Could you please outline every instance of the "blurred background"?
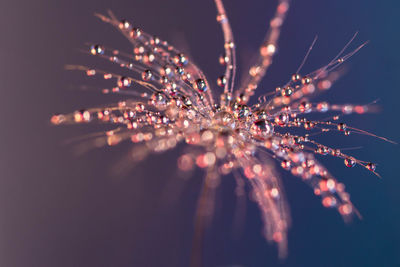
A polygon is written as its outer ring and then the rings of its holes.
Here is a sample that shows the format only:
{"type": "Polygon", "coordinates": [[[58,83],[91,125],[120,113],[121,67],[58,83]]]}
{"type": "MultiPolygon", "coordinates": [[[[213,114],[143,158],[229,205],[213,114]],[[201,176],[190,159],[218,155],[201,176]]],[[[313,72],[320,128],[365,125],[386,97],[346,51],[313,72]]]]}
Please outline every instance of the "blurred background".
{"type": "MultiPolygon", "coordinates": [[[[117,176],[110,171],[127,153],[130,144],[96,150],[77,156],[65,141],[100,128],[88,125],[52,127],[48,121],[52,114],[114,102],[117,97],[101,95],[97,90],[80,90],[80,86],[88,84],[102,86],[102,81],[87,80],[83,74],[64,70],[65,64],[80,64],[105,68],[110,66],[79,52],[86,42],[102,43],[130,52],[129,43],[113,29],[93,16],[95,12],[105,13],[107,8],[146,31],[167,40],[188,52],[212,81],[224,71],[216,61],[223,48],[222,32],[215,20],[216,13],[213,1],[173,0],[54,1],[48,0],[3,0],[0,4],[0,88],[1,92],[0,215],[0,267],[51,266],[63,267],[78,266],[189,266],[192,243],[194,214],[202,178],[202,171],[197,171],[188,179],[176,177],[177,150],[153,156],[130,171],[117,176]]],[[[289,234],[289,257],[284,260],[278,260],[276,246],[267,243],[261,234],[262,224],[257,205],[247,200],[245,223],[240,230],[233,231],[233,218],[236,202],[233,176],[224,177],[216,198],[216,214],[204,240],[204,266],[400,266],[400,213],[399,146],[364,136],[329,135],[318,140],[340,147],[364,146],[351,152],[354,156],[377,163],[382,179],[359,167],[349,169],[338,159],[321,159],[336,177],[345,184],[363,217],[348,224],[344,223],[336,211],[325,209],[309,187],[288,173],[281,171],[293,221],[289,234]]],[[[369,44],[347,62],[347,72],[330,91],[317,97],[331,102],[364,104],[380,98],[381,113],[347,116],[346,123],[399,142],[400,56],[398,45],[400,40],[398,13],[400,2],[394,0],[381,2],[368,0],[336,1],[298,0],[293,3],[284,27],[275,63],[261,85],[262,90],[271,90],[287,80],[300,63],[315,35],[320,37],[303,71],[309,72],[329,62],[357,30],[360,34],[352,47],[369,40],[369,44]]],[[[238,48],[239,74],[245,71],[253,52],[257,52],[276,4],[273,0],[226,1],[226,6],[238,48]]]]}

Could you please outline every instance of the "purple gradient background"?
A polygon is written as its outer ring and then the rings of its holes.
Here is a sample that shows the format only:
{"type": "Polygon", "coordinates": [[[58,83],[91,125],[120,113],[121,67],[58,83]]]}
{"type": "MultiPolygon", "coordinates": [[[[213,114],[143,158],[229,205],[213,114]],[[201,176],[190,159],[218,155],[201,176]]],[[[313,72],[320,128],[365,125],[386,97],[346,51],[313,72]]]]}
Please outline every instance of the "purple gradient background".
{"type": "MultiPolygon", "coordinates": [[[[154,156],[125,175],[112,176],[109,171],[127,151],[126,147],[104,148],[76,157],[68,146],[62,145],[63,141],[98,128],[79,126],[51,127],[48,121],[53,112],[64,112],[114,101],[115,97],[104,96],[95,92],[81,91],[77,87],[91,82],[78,73],[64,71],[64,64],[92,64],[108,66],[78,52],[85,42],[98,42],[129,49],[128,43],[115,31],[92,16],[93,12],[104,12],[108,9],[172,43],[182,43],[177,36],[183,36],[194,59],[212,80],[223,71],[217,63],[217,57],[222,50],[222,34],[215,20],[216,13],[212,1],[157,0],[75,1],[26,0],[6,1],[0,4],[1,59],[0,72],[1,103],[0,218],[0,267],[51,266],[63,267],[78,266],[188,266],[193,230],[193,218],[202,176],[198,171],[186,183],[175,177],[177,151],[154,156]],[[184,186],[184,191],[172,206],[164,203],[171,184],[184,186]]],[[[231,230],[235,203],[233,178],[229,176],[224,178],[216,200],[217,210],[214,222],[206,235],[204,256],[205,266],[400,266],[399,147],[362,136],[329,136],[319,140],[344,147],[364,145],[364,149],[354,151],[353,155],[379,163],[378,169],[384,179],[380,180],[361,168],[347,169],[340,160],[322,160],[347,187],[364,218],[345,225],[335,211],[325,209],[306,185],[282,171],[283,178],[294,224],[289,233],[289,257],[281,262],[277,259],[275,247],[265,242],[260,233],[262,225],[256,204],[247,201],[246,223],[239,238],[235,239],[231,230]]],[[[296,0],[293,5],[283,30],[279,53],[262,87],[266,91],[284,82],[297,67],[315,35],[320,35],[317,45],[304,69],[310,71],[329,61],[343,46],[355,31],[360,31],[358,42],[370,40],[370,44],[348,62],[349,71],[332,89],[320,98],[339,103],[367,103],[380,97],[381,113],[346,118],[349,124],[399,141],[399,41],[398,1],[377,2],[369,0],[340,1],[296,0]]],[[[249,62],[249,54],[259,46],[275,6],[275,1],[229,1],[225,0],[238,47],[239,74],[249,62]]]]}

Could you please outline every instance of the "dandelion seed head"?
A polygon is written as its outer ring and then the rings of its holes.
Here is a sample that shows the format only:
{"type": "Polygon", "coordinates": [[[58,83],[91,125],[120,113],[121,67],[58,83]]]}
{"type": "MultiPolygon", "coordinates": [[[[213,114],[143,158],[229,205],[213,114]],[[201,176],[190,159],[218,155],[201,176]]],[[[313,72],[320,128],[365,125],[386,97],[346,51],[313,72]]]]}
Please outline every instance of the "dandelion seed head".
{"type": "MultiPolygon", "coordinates": [[[[369,111],[370,105],[334,104],[326,102],[312,102],[313,95],[330,89],[339,76],[338,67],[363,46],[349,52],[345,52],[354,37],[337,56],[325,65],[310,73],[301,74],[301,69],[316,40],[312,44],[303,62],[297,71],[289,77],[287,82],[269,90],[259,88],[259,84],[266,73],[278,48],[278,37],[290,5],[288,0],[280,0],[274,16],[269,23],[270,27],[241,86],[235,85],[236,65],[236,47],[228,18],[221,0],[215,0],[217,8],[217,21],[221,26],[224,37],[223,52],[218,60],[225,69],[214,84],[207,79],[203,72],[188,56],[158,37],[148,34],[126,20],[119,20],[110,11],[107,16],[97,15],[103,21],[113,26],[125,36],[132,46],[131,52],[124,52],[98,44],[91,45],[88,49],[88,54],[107,60],[131,74],[125,75],[83,66],[68,66],[68,68],[82,71],[91,77],[99,77],[113,84],[108,88],[102,88],[103,93],[119,93],[127,97],[123,101],[103,107],[81,110],[68,114],[56,114],[51,119],[52,124],[73,123],[105,123],[116,126],[114,130],[97,135],[93,142],[93,148],[105,145],[113,146],[129,140],[133,144],[144,143],[141,147],[134,146],[131,156],[132,161],[143,161],[148,154],[162,152],[176,147],[178,143],[186,143],[189,149],[176,160],[179,170],[188,172],[197,166],[205,171],[205,185],[212,190],[220,184],[220,176],[233,173],[251,185],[250,197],[259,205],[265,226],[264,231],[266,239],[277,243],[281,256],[285,256],[287,248],[287,232],[290,225],[290,218],[285,196],[276,167],[289,172],[311,186],[315,195],[321,197],[322,205],[328,208],[336,208],[343,217],[348,218],[354,215],[355,209],[342,184],[317,160],[315,156],[340,158],[346,167],[362,166],[376,174],[374,163],[363,161],[345,153],[339,147],[329,147],[316,141],[315,136],[330,133],[342,134],[347,136],[351,133],[377,136],[336,121],[343,116],[354,113],[363,114],[369,111]],[[320,120],[313,118],[316,113],[329,113],[329,118],[320,120]],[[256,89],[263,93],[257,100],[253,100],[256,89]]],[[[237,192],[242,192],[239,187],[243,182],[238,182],[237,192]]],[[[208,206],[207,214],[211,213],[212,207],[208,206]]]]}

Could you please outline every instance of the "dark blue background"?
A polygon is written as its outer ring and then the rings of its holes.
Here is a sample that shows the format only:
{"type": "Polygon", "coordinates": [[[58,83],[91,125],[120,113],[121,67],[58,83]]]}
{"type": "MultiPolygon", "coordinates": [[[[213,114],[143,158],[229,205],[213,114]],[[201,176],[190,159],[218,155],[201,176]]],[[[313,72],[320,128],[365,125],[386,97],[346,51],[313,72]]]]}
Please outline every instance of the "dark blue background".
{"type": "MultiPolygon", "coordinates": [[[[89,83],[81,74],[64,71],[64,64],[100,64],[77,51],[87,40],[129,49],[128,43],[109,26],[102,23],[91,14],[109,9],[147,31],[189,49],[192,57],[212,80],[223,72],[216,59],[222,50],[222,34],[215,20],[216,13],[212,1],[155,0],[75,1],[20,1],[3,1],[0,13],[1,51],[0,78],[1,100],[0,221],[0,266],[86,266],[188,266],[192,242],[193,221],[202,175],[199,170],[187,181],[175,176],[177,151],[153,156],[126,174],[115,176],[109,172],[126,154],[130,145],[101,149],[76,157],[69,146],[62,145],[63,141],[99,128],[90,126],[51,127],[47,120],[53,112],[64,112],[115,101],[115,97],[108,97],[92,92],[78,90],[78,86],[89,83]],[[174,193],[179,184],[182,188],[181,196],[174,193]]],[[[245,226],[239,235],[232,234],[232,221],[235,205],[233,177],[225,177],[216,197],[217,209],[213,225],[207,230],[204,248],[204,266],[400,266],[399,147],[373,138],[358,136],[330,135],[319,140],[341,147],[364,146],[362,150],[354,150],[353,155],[379,164],[377,171],[383,176],[381,180],[362,168],[347,169],[339,159],[322,160],[339,180],[344,182],[363,218],[346,225],[335,211],[324,209],[309,187],[286,173],[282,173],[293,222],[289,235],[289,257],[283,261],[278,261],[276,248],[265,241],[261,234],[262,225],[257,205],[248,201],[245,226]]],[[[311,71],[328,62],[340,50],[355,31],[361,32],[355,43],[371,42],[347,63],[348,72],[331,90],[318,98],[338,103],[367,103],[380,98],[381,113],[347,117],[347,123],[399,142],[399,80],[400,70],[398,1],[380,1],[364,0],[338,1],[298,0],[293,3],[283,30],[278,56],[259,90],[270,90],[286,81],[300,63],[316,33],[319,39],[304,70],[311,71]]],[[[251,55],[260,44],[275,6],[275,1],[226,1],[226,7],[237,42],[240,73],[245,71],[251,55]]]]}

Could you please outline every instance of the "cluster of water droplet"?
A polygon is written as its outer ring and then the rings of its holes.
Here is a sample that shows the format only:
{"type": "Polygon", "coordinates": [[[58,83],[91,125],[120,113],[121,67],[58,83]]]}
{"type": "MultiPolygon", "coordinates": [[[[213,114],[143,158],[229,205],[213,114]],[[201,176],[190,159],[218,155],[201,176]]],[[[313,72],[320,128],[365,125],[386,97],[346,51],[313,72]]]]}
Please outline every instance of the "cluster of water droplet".
{"type": "Polygon", "coordinates": [[[308,97],[317,91],[329,89],[338,76],[333,70],[349,56],[338,57],[325,66],[304,76],[296,72],[286,84],[261,97],[256,104],[250,105],[249,101],[269,65],[276,50],[276,37],[288,9],[288,1],[281,0],[271,24],[271,32],[260,49],[260,58],[249,71],[249,81],[235,92],[229,86],[233,83],[235,71],[234,53],[235,45],[228,26],[228,21],[219,0],[217,0],[218,13],[217,20],[222,26],[225,36],[225,51],[218,60],[226,69],[225,74],[220,76],[215,83],[224,91],[217,95],[198,66],[192,63],[186,55],[159,38],[148,34],[124,20],[118,21],[111,12],[109,16],[97,15],[104,21],[113,25],[123,33],[133,45],[133,49],[129,54],[98,44],[89,47],[89,54],[103,58],[131,71],[132,75],[126,76],[82,66],[68,66],[68,68],[85,71],[88,76],[100,76],[105,80],[116,81],[111,88],[103,88],[103,93],[114,93],[123,92],[128,98],[121,102],[104,107],[79,110],[69,114],[56,114],[50,121],[55,124],[68,123],[86,123],[94,121],[118,125],[116,129],[97,136],[92,146],[115,145],[127,140],[145,145],[133,152],[131,160],[142,160],[149,152],[160,152],[173,148],[182,141],[194,147],[178,159],[178,168],[186,172],[197,166],[207,171],[207,185],[214,187],[218,185],[220,176],[240,170],[253,186],[253,198],[260,206],[266,221],[266,237],[281,244],[285,240],[288,225],[287,214],[278,178],[270,161],[262,161],[262,154],[278,161],[280,166],[311,185],[315,194],[321,196],[324,207],[336,207],[343,216],[350,216],[355,211],[349,196],[344,190],[344,185],[338,181],[315,159],[315,155],[340,157],[348,168],[358,164],[375,173],[375,164],[362,161],[343,153],[340,149],[323,145],[311,139],[312,135],[328,132],[370,134],[337,121],[342,114],[356,113],[361,114],[368,111],[368,106],[346,105],[333,105],[326,102],[312,103],[308,97]],[[339,112],[326,120],[312,120],[311,113],[339,112]]]}

